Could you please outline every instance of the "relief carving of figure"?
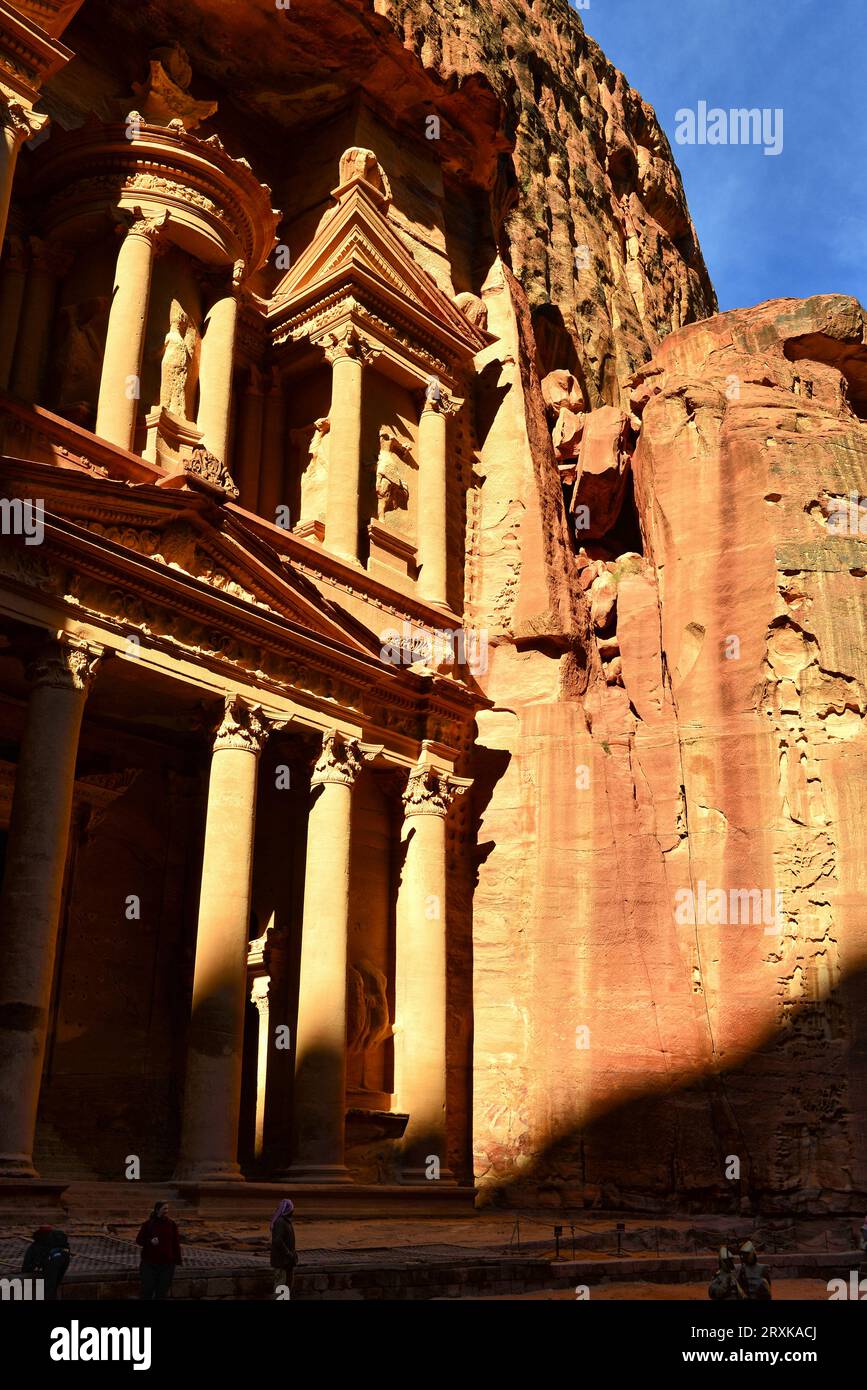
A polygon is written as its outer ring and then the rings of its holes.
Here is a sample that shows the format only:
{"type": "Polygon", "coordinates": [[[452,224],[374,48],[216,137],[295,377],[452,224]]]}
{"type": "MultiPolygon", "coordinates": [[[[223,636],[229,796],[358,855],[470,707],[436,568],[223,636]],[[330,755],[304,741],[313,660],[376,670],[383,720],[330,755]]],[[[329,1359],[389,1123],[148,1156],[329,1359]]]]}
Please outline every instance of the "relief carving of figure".
{"type": "Polygon", "coordinates": [[[182,420],[191,420],[193,416],[193,399],[196,382],[198,351],[198,334],[196,328],[180,304],[173,300],[170,315],[170,327],[165,339],[161,354],[160,405],[182,420]]]}
{"type": "Polygon", "coordinates": [[[488,312],[487,307],[483,299],[471,292],[463,292],[456,295],[454,302],[472,324],[484,331],[487,330],[488,312]]]}
{"type": "Polygon", "coordinates": [[[356,177],[360,177],[390,202],[392,197],[392,193],[389,181],[377,159],[375,152],[369,149],[352,147],[341,156],[339,168],[339,182],[341,186],[356,177]]]}
{"type": "Polygon", "coordinates": [[[362,1055],[361,1076],[361,1090],[371,1089],[366,1083],[367,1066],[372,1054],[393,1032],[388,1005],[386,976],[377,966],[366,960],[360,960],[349,966],[347,1013],[347,1046],[349,1054],[362,1055]]]}
{"type": "Polygon", "coordinates": [[[324,519],[330,456],[330,420],[324,417],[316,420],[309,448],[309,459],[301,478],[300,523],[324,519]]]}
{"type": "Polygon", "coordinates": [[[388,427],[382,427],[379,432],[380,450],[376,465],[376,481],[377,515],[379,520],[383,520],[388,512],[395,510],[406,510],[408,506],[409,492],[401,466],[401,460],[406,457],[406,446],[399,441],[393,430],[388,427]]]}
{"type": "Polygon", "coordinates": [[[57,323],[58,344],[55,362],[60,384],[58,398],[59,408],[81,424],[93,418],[98,396],[109,307],[108,296],[98,296],[79,303],[65,306],[59,311],[57,323]]]}

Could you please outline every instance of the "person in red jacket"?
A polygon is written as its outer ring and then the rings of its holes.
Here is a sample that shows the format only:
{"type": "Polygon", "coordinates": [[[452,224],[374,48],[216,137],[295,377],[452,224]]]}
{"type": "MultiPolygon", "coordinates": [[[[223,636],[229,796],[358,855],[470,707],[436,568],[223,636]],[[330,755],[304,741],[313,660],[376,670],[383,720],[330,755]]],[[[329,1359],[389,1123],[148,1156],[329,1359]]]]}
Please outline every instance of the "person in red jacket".
{"type": "Polygon", "coordinates": [[[136,1244],[142,1248],[140,1271],[141,1290],[140,1298],[144,1300],[155,1300],[168,1298],[176,1266],[182,1262],[178,1226],[168,1216],[168,1202],[156,1202],[149,1218],[143,1224],[136,1238],[136,1244]]]}

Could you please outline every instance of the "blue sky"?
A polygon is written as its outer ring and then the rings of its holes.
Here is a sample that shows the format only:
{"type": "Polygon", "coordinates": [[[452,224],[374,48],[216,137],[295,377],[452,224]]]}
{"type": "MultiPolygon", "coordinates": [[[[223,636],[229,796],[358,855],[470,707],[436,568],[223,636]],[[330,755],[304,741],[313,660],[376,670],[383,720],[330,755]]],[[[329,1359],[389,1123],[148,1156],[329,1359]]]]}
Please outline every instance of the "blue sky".
{"type": "Polygon", "coordinates": [[[867,305],[867,0],[637,0],[591,0],[588,8],[577,5],[586,30],[655,110],[669,138],[684,181],[688,201],[722,310],[752,304],[771,298],[833,292],[853,294],[867,305]],[[710,107],[783,108],[783,151],[775,157],[752,145],[682,145],[675,142],[678,109],[696,109],[702,100],[710,107]]]}

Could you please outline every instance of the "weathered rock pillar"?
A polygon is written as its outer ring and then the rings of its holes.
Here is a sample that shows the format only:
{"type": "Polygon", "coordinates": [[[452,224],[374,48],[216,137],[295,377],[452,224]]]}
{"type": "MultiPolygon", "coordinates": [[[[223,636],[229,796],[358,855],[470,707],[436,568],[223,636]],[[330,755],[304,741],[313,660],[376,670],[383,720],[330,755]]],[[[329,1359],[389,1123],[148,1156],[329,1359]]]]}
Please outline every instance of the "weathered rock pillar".
{"type": "Polygon", "coordinates": [[[377,752],[333,731],[324,735],[322,753],[315,766],[311,783],[312,799],[308,824],[296,1054],[295,1097],[296,1145],[291,1177],[306,1181],[349,1181],[345,1160],[347,961],[350,895],[351,825],[351,791],[365,760],[377,752]]]}
{"type": "Polygon", "coordinates": [[[181,1147],[177,1173],[179,1181],[242,1181],[237,1155],[242,1066],[258,760],[267,735],[267,726],[260,712],[235,695],[226,698],[225,715],[214,740],[209,789],[196,948],[191,1024],[189,1034],[181,1147]]]}
{"type": "Polygon", "coordinates": [[[56,298],[58,281],[66,272],[71,262],[71,251],[60,243],[31,236],[29,240],[31,259],[21,316],[21,326],[15,350],[12,388],[14,393],[31,402],[38,403],[56,298]]]}
{"type": "Polygon", "coordinates": [[[161,217],[149,219],[139,215],[135,216],[123,240],[118,257],[103,362],[95,429],[97,435],[126,450],[133,447],[140,394],[140,377],[155,250],[167,219],[165,212],[161,217]]]}
{"type": "Polygon", "coordinates": [[[6,250],[0,270],[0,389],[6,389],[9,384],[26,284],[27,270],[23,238],[11,235],[6,242],[6,250]]]}
{"type": "Polygon", "coordinates": [[[233,268],[231,284],[228,289],[218,290],[209,309],[202,338],[199,383],[199,404],[197,424],[207,450],[228,465],[228,451],[236,329],[237,325],[239,288],[244,265],[238,261],[233,268]]]}
{"type": "Polygon", "coordinates": [[[420,597],[438,606],[447,607],[447,416],[456,410],[457,404],[437,382],[433,381],[428,388],[419,422],[418,529],[418,551],[419,569],[418,592],[420,597]]]}
{"type": "Polygon", "coordinates": [[[332,394],[330,414],[330,449],[325,522],[325,547],[333,553],[358,564],[359,558],[359,507],[362,431],[362,379],[364,366],[375,357],[374,351],[351,323],[338,334],[331,334],[324,341],[326,356],[332,367],[332,394]]]}
{"type": "Polygon", "coordinates": [[[447,1167],[446,1102],[446,817],[453,799],[470,785],[470,781],[421,765],[411,773],[403,799],[405,815],[402,833],[405,855],[397,902],[395,1029],[395,1086],[397,1109],[410,1115],[402,1143],[404,1180],[423,1181],[432,1169],[441,1180],[453,1180],[447,1167]]]}
{"type": "Polygon", "coordinates": [[[102,651],[64,638],[47,643],[28,668],[31,690],[16,776],[0,911],[0,1177],[37,1177],[32,1158],[72,805],[79,734],[87,693],[102,651]]]}

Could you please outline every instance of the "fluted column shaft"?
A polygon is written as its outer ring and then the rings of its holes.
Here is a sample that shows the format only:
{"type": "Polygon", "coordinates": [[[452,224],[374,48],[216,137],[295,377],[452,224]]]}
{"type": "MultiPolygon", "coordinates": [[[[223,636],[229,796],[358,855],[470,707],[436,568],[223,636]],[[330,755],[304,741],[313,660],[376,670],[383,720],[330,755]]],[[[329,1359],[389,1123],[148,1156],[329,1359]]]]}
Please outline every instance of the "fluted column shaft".
{"type": "Polygon", "coordinates": [[[332,393],[330,413],[330,448],[325,521],[325,547],[334,554],[357,563],[359,559],[361,453],[363,412],[362,381],[364,367],[376,354],[353,326],[349,325],[338,334],[329,335],[324,342],[326,356],[332,367],[332,393]]]}
{"type": "Polygon", "coordinates": [[[405,814],[402,833],[405,855],[398,892],[397,913],[395,1022],[395,1087],[397,1108],[410,1114],[402,1144],[404,1179],[425,1180],[432,1159],[437,1160],[439,1179],[451,1179],[447,1166],[446,1099],[447,1052],[446,1013],[447,922],[446,905],[446,816],[454,796],[468,787],[468,781],[421,766],[412,772],[403,798],[405,814]]]}
{"type": "Polygon", "coordinates": [[[230,697],[214,742],[209,788],[196,946],[191,1023],[188,1044],[181,1147],[177,1178],[189,1181],[242,1181],[237,1155],[241,1089],[258,759],[266,736],[266,727],[258,712],[236,697],[230,697]]]}
{"type": "Polygon", "coordinates": [[[0,1176],[36,1176],[32,1158],[66,857],[72,810],[76,756],[86,695],[100,655],[97,650],[64,640],[47,644],[29,667],[31,690],[16,776],[0,910],[0,1176]]]}
{"type": "Polygon", "coordinates": [[[199,403],[197,423],[207,450],[228,465],[228,453],[235,345],[238,313],[238,296],[243,264],[239,262],[233,269],[231,283],[228,288],[218,291],[209,309],[202,338],[199,383],[199,403]]]}
{"type": "Polygon", "coordinates": [[[97,435],[126,450],[133,448],[140,393],[140,379],[155,250],[166,219],[135,218],[125,236],[118,255],[102,370],[95,429],[97,435]]]}
{"type": "Polygon", "coordinates": [[[291,1173],[297,1180],[348,1181],[344,1160],[346,1073],[347,975],[350,886],[352,789],[369,751],[356,741],[332,732],[324,736],[322,754],[315,767],[312,780],[312,798],[308,824],[295,1077],[295,1155],[291,1173]]]}

